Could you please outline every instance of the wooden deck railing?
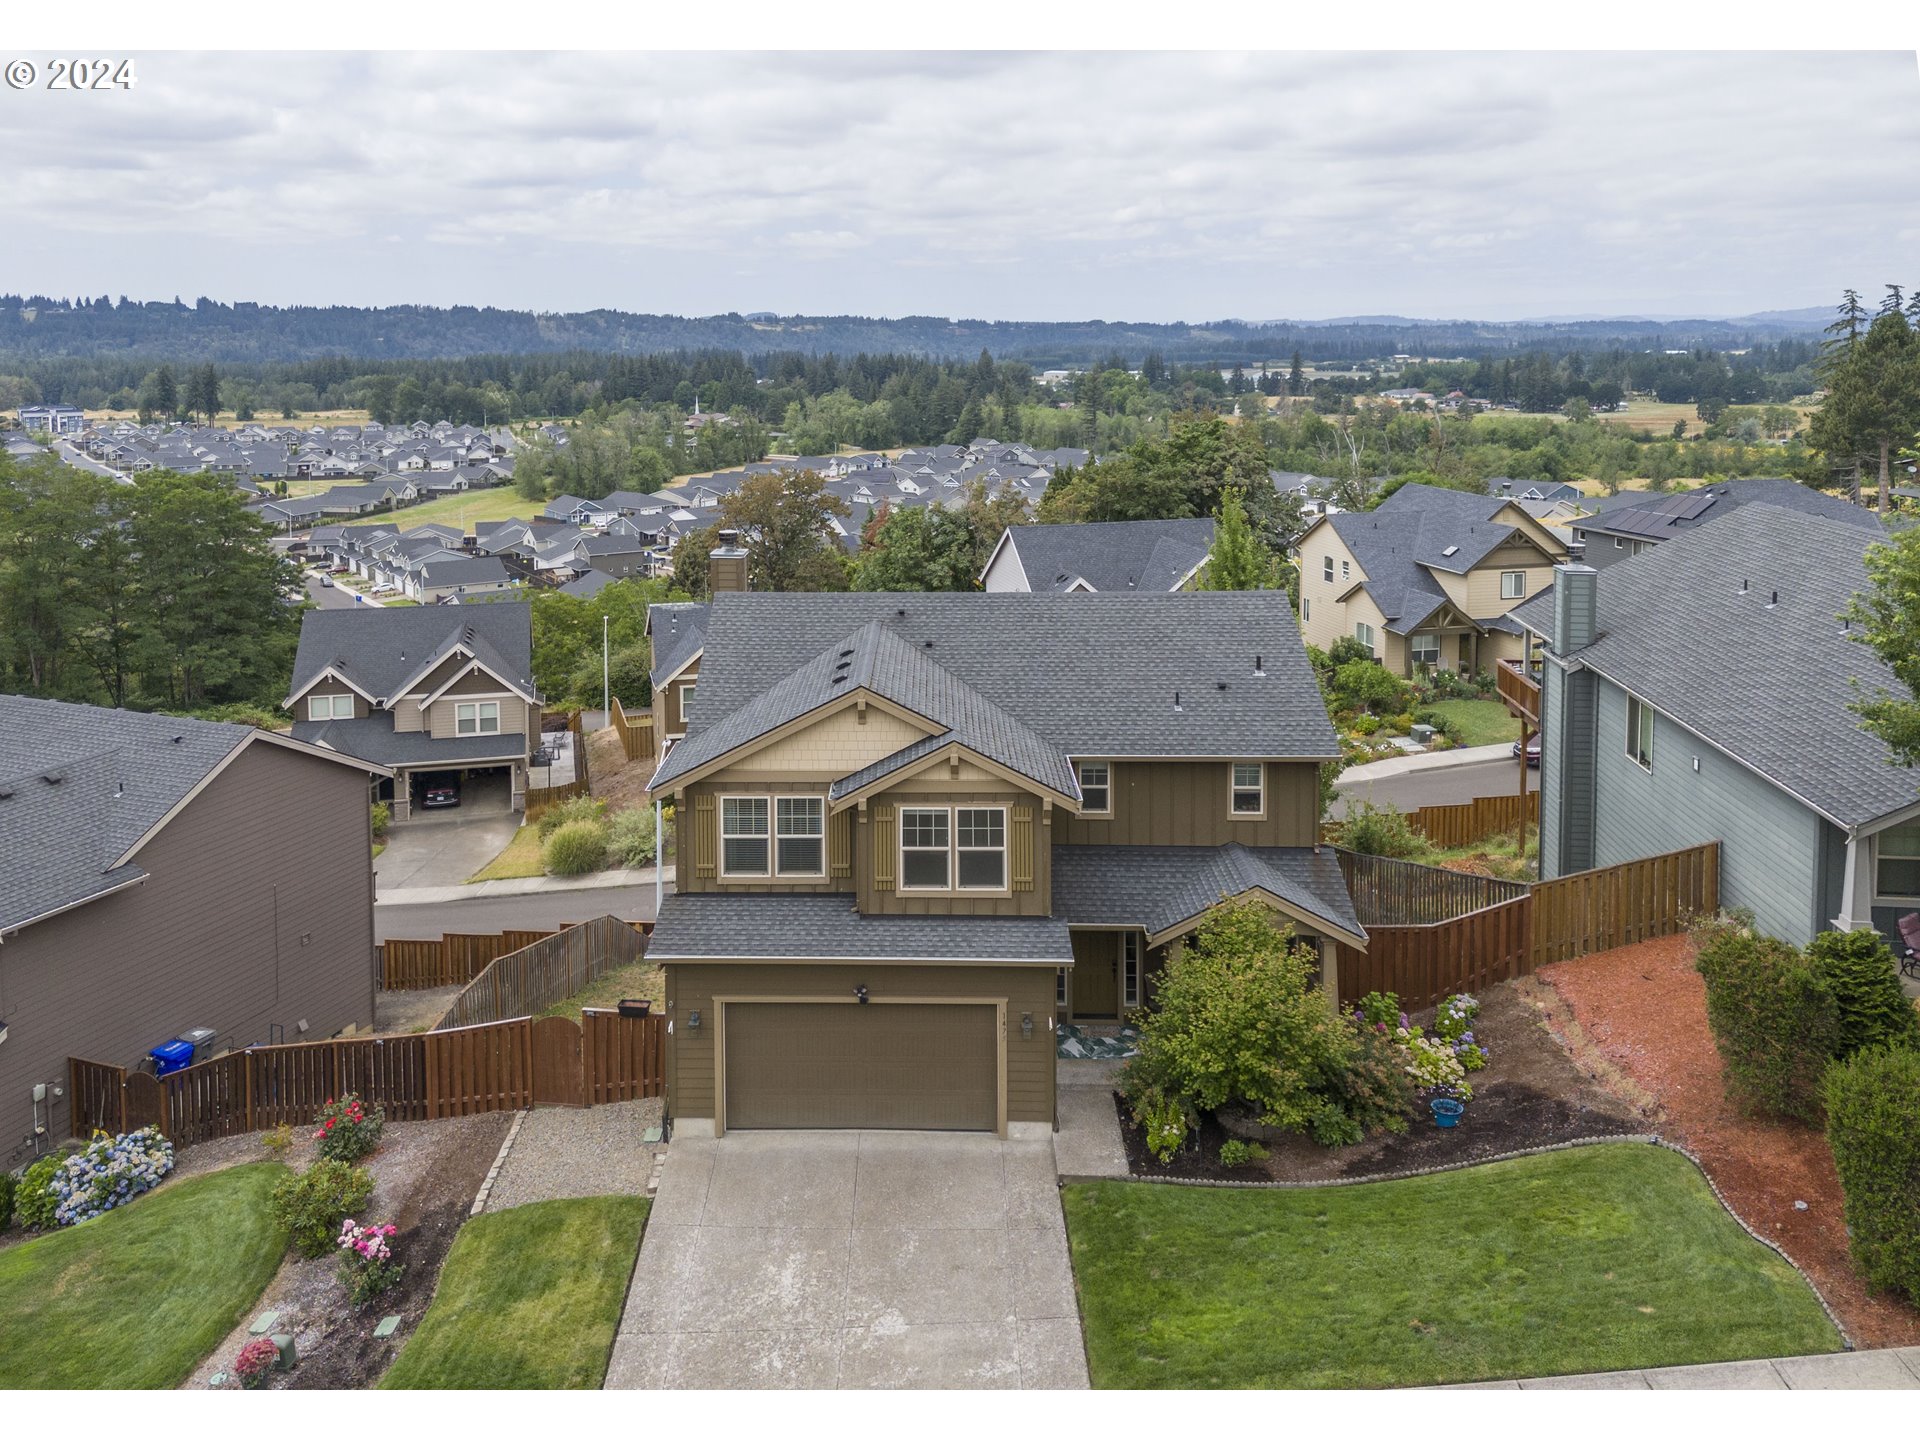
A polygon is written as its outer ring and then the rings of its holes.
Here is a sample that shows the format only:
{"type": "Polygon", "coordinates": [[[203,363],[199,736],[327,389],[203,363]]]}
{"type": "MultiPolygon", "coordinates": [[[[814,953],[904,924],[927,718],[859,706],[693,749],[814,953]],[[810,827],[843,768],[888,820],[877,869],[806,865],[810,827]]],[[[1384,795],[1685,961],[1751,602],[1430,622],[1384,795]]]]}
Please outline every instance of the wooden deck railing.
{"type": "Polygon", "coordinates": [[[1537,677],[1521,662],[1503,659],[1495,665],[1496,691],[1512,712],[1537,727],[1539,722],[1541,686],[1537,677]]]}
{"type": "Polygon", "coordinates": [[[613,700],[609,720],[620,739],[628,761],[635,762],[651,759],[655,753],[654,724],[652,714],[644,712],[630,716],[616,696],[613,700]]]}

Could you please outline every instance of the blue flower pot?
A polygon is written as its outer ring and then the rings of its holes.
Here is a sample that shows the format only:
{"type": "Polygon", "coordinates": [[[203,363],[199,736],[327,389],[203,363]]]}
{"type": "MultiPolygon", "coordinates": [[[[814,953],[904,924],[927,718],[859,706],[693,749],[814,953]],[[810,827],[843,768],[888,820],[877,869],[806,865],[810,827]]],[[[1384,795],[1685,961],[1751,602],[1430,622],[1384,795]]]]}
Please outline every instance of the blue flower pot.
{"type": "Polygon", "coordinates": [[[1465,1108],[1464,1102],[1446,1097],[1436,1097],[1429,1102],[1436,1126],[1443,1128],[1455,1128],[1465,1108]]]}

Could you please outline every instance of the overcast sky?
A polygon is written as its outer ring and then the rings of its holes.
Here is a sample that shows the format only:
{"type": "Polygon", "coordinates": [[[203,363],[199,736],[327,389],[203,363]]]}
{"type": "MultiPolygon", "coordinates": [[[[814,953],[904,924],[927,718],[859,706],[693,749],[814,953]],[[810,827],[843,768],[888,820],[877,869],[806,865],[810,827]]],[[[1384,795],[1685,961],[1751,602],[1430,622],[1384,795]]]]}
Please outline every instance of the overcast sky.
{"type": "Polygon", "coordinates": [[[0,152],[8,157],[0,231],[0,288],[20,292],[373,305],[404,302],[691,313],[746,311],[1156,320],[1314,318],[1373,313],[1499,319],[1568,314],[1729,314],[1830,303],[1843,286],[1920,285],[1920,71],[1911,52],[1871,54],[1617,55],[1025,55],[156,54],[139,57],[131,94],[0,90],[0,152]]]}

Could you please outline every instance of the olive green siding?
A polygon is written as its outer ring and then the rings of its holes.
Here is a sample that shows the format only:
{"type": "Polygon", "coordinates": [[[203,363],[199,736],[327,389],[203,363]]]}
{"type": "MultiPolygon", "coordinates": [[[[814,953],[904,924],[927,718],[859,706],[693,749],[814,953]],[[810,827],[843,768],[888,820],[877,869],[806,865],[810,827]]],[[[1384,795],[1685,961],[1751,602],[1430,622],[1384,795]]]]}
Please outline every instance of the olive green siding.
{"type": "Polygon", "coordinates": [[[853,890],[851,843],[854,820],[851,810],[827,817],[827,876],[815,879],[786,879],[776,876],[726,880],[720,876],[718,823],[719,799],[721,795],[827,795],[825,781],[742,779],[735,781],[698,782],[679,793],[675,808],[674,854],[683,858],[677,864],[675,888],[679,892],[788,893],[849,892],[853,890]]]}
{"type": "Polygon", "coordinates": [[[681,696],[687,691],[694,688],[698,679],[699,663],[697,659],[669,685],[656,690],[652,699],[652,710],[658,735],[669,737],[684,735],[686,728],[681,717],[681,696]]]}
{"type": "Polygon", "coordinates": [[[898,791],[887,791],[857,816],[854,828],[854,862],[859,910],[871,914],[908,914],[1045,916],[1051,914],[1050,824],[1039,800],[1021,791],[941,788],[921,775],[898,791]],[[901,807],[995,806],[1008,809],[1007,892],[926,891],[902,890],[899,885],[897,816],[901,807]]]}
{"type": "Polygon", "coordinates": [[[668,1108],[676,1120],[715,1118],[715,995],[737,998],[843,998],[864,984],[873,998],[929,998],[1002,1001],[1006,1004],[1007,1121],[1051,1123],[1054,1117],[1055,1037],[1047,1022],[1054,1011],[1055,969],[1046,966],[920,965],[876,962],[854,965],[815,963],[781,964],[666,963],[667,1014],[673,1025],[666,1056],[668,1108]],[[1033,1016],[1033,1037],[1021,1037],[1021,1016],[1033,1016]],[[701,1011],[701,1026],[693,1031],[686,1022],[693,1011],[701,1011]]]}
{"type": "Polygon", "coordinates": [[[1230,811],[1230,761],[1112,761],[1110,818],[1075,817],[1061,811],[1054,820],[1054,840],[1060,844],[1216,845],[1235,841],[1253,846],[1299,846],[1315,844],[1319,809],[1318,768],[1314,762],[1266,761],[1266,806],[1263,818],[1237,819],[1230,811]]]}

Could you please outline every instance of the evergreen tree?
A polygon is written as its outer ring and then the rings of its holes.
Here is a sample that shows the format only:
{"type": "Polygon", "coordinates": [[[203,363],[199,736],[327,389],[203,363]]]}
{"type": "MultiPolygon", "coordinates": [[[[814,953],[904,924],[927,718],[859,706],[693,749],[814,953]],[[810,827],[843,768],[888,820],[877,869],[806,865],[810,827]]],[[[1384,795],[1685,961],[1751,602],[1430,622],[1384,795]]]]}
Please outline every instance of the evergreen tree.
{"type": "Polygon", "coordinates": [[[1212,591],[1238,591],[1271,588],[1275,571],[1271,556],[1256,539],[1248,521],[1241,493],[1236,487],[1223,491],[1215,519],[1214,541],[1199,581],[1199,588],[1212,591]]]}
{"type": "Polygon", "coordinates": [[[1306,389],[1302,353],[1296,349],[1292,355],[1287,380],[1287,395],[1296,397],[1303,395],[1306,389]]]}

